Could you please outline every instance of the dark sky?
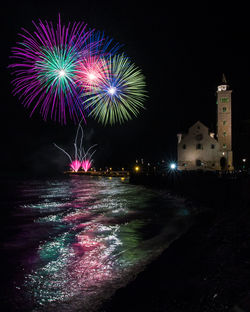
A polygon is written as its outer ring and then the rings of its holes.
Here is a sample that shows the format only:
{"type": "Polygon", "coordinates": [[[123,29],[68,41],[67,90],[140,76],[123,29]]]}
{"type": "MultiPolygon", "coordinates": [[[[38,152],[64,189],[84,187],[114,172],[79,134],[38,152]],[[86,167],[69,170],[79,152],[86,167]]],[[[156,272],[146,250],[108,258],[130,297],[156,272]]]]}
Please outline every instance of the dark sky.
{"type": "Polygon", "coordinates": [[[51,121],[44,122],[38,112],[29,118],[29,110],[24,109],[17,97],[12,96],[11,78],[10,71],[6,68],[10,62],[9,57],[11,47],[15,45],[21,27],[32,31],[32,20],[51,20],[56,24],[59,12],[64,23],[71,21],[84,21],[92,28],[103,31],[123,46],[122,50],[141,68],[146,77],[147,87],[149,97],[145,103],[146,108],[137,118],[122,125],[104,127],[89,118],[85,127],[86,145],[98,143],[95,159],[96,166],[125,166],[137,159],[143,158],[150,161],[176,159],[176,133],[184,131],[196,121],[200,120],[215,131],[216,123],[216,99],[215,94],[217,86],[221,81],[222,73],[226,75],[229,84],[233,90],[233,120],[235,126],[241,120],[250,118],[250,113],[248,92],[250,77],[250,20],[235,11],[233,15],[227,12],[221,13],[216,10],[201,9],[197,12],[189,8],[164,8],[161,0],[140,5],[138,1],[52,1],[10,1],[2,6],[1,13],[1,104],[1,156],[2,172],[18,172],[29,171],[35,175],[51,172],[56,173],[64,169],[67,163],[67,157],[53,147],[53,141],[70,151],[73,146],[76,125],[70,120],[66,127],[51,121]]]}

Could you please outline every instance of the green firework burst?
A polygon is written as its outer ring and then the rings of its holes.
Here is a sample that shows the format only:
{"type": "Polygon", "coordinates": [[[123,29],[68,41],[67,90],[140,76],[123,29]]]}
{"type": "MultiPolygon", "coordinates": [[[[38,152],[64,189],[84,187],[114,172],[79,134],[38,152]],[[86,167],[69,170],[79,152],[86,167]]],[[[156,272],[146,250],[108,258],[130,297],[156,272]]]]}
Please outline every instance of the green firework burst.
{"type": "Polygon", "coordinates": [[[122,54],[111,57],[107,60],[109,69],[99,85],[87,94],[87,99],[84,101],[88,110],[89,108],[89,115],[96,119],[99,122],[105,125],[110,124],[123,123],[135,117],[139,114],[140,110],[145,108],[143,103],[147,97],[145,87],[146,87],[145,78],[140,69],[135,64],[131,63],[130,59],[122,54]]]}

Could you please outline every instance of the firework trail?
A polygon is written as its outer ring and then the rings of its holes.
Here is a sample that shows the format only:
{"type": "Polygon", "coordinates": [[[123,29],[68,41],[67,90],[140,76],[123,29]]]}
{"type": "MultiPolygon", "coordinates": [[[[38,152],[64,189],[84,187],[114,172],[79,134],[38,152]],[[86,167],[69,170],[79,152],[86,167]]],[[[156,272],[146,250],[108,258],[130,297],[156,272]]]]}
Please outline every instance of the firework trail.
{"type": "Polygon", "coordinates": [[[94,86],[90,92],[86,92],[84,96],[88,95],[87,99],[84,100],[86,107],[90,110],[89,115],[95,118],[99,122],[105,125],[108,124],[122,123],[129,120],[138,115],[140,109],[144,108],[143,102],[146,98],[145,83],[145,79],[139,68],[129,60],[129,58],[123,55],[119,55],[109,56],[107,63],[109,68],[105,73],[104,78],[100,80],[100,84],[94,86]]]}
{"type": "Polygon", "coordinates": [[[79,154],[77,150],[76,152],[81,162],[81,168],[86,172],[90,169],[93,161],[92,157],[96,151],[97,150],[91,151],[97,144],[92,145],[86,152],[83,145],[83,139],[84,133],[80,122],[79,124],[74,146],[77,146],[77,139],[79,128],[81,131],[81,136],[79,148],[79,154]]]}
{"type": "Polygon", "coordinates": [[[75,153],[74,154],[74,158],[71,157],[70,154],[56,144],[54,142],[54,146],[66,154],[70,161],[69,167],[75,172],[78,172],[81,167],[85,172],[89,170],[93,162],[92,157],[94,155],[95,151],[91,152],[92,148],[96,146],[97,144],[92,145],[86,152],[83,146],[83,130],[81,124],[82,120],[78,125],[78,126],[74,142],[74,149],[75,153]],[[77,142],[78,140],[79,130],[81,130],[81,135],[79,148],[77,142]]]}
{"type": "MultiPolygon", "coordinates": [[[[88,149],[86,153],[84,152],[84,155],[81,160],[82,168],[85,172],[89,170],[91,166],[93,161],[92,157],[96,151],[95,149],[91,154],[90,151],[93,147],[97,146],[97,144],[95,144],[93,145],[88,149]]],[[[82,150],[84,151],[84,149],[82,150]]]]}

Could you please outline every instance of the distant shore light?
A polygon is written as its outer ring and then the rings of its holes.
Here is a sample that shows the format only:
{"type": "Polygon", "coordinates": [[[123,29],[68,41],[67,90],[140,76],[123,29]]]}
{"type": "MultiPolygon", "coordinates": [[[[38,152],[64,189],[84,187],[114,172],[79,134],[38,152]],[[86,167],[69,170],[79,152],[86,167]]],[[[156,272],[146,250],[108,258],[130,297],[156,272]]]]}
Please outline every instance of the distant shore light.
{"type": "Polygon", "coordinates": [[[172,170],[176,169],[176,164],[175,163],[171,163],[170,166],[170,167],[172,170]]]}

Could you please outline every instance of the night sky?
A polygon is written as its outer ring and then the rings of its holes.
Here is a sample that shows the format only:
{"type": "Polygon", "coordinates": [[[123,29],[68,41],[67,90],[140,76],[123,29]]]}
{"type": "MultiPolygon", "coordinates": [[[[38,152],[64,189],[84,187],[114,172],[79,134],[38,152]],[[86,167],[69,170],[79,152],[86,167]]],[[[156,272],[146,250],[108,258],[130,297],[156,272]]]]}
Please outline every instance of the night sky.
{"type": "Polygon", "coordinates": [[[10,70],[6,68],[10,62],[9,57],[11,48],[18,40],[18,32],[23,28],[33,31],[32,20],[51,20],[56,24],[60,12],[63,24],[73,21],[84,21],[92,28],[103,31],[115,41],[123,45],[122,49],[142,70],[145,76],[149,98],[145,102],[146,110],[142,111],[138,117],[122,125],[103,127],[94,120],[89,119],[84,127],[86,136],[86,145],[97,143],[98,147],[95,156],[96,168],[105,166],[120,167],[129,165],[139,158],[151,162],[176,159],[177,138],[176,133],[184,131],[199,119],[212,130],[216,130],[216,89],[224,72],[233,92],[233,100],[234,147],[236,158],[248,156],[240,151],[238,126],[242,120],[250,120],[249,94],[250,70],[250,20],[234,13],[233,17],[227,13],[222,14],[215,10],[211,14],[205,9],[198,12],[176,9],[163,8],[163,2],[157,1],[141,5],[135,1],[61,1],[46,2],[38,0],[17,2],[10,1],[2,6],[1,13],[1,112],[1,171],[10,174],[28,172],[36,176],[51,173],[55,174],[64,170],[67,164],[67,158],[53,146],[54,142],[72,152],[76,126],[70,119],[66,127],[49,120],[44,123],[38,111],[29,119],[30,110],[23,107],[18,99],[11,94],[12,88],[10,70]]]}

